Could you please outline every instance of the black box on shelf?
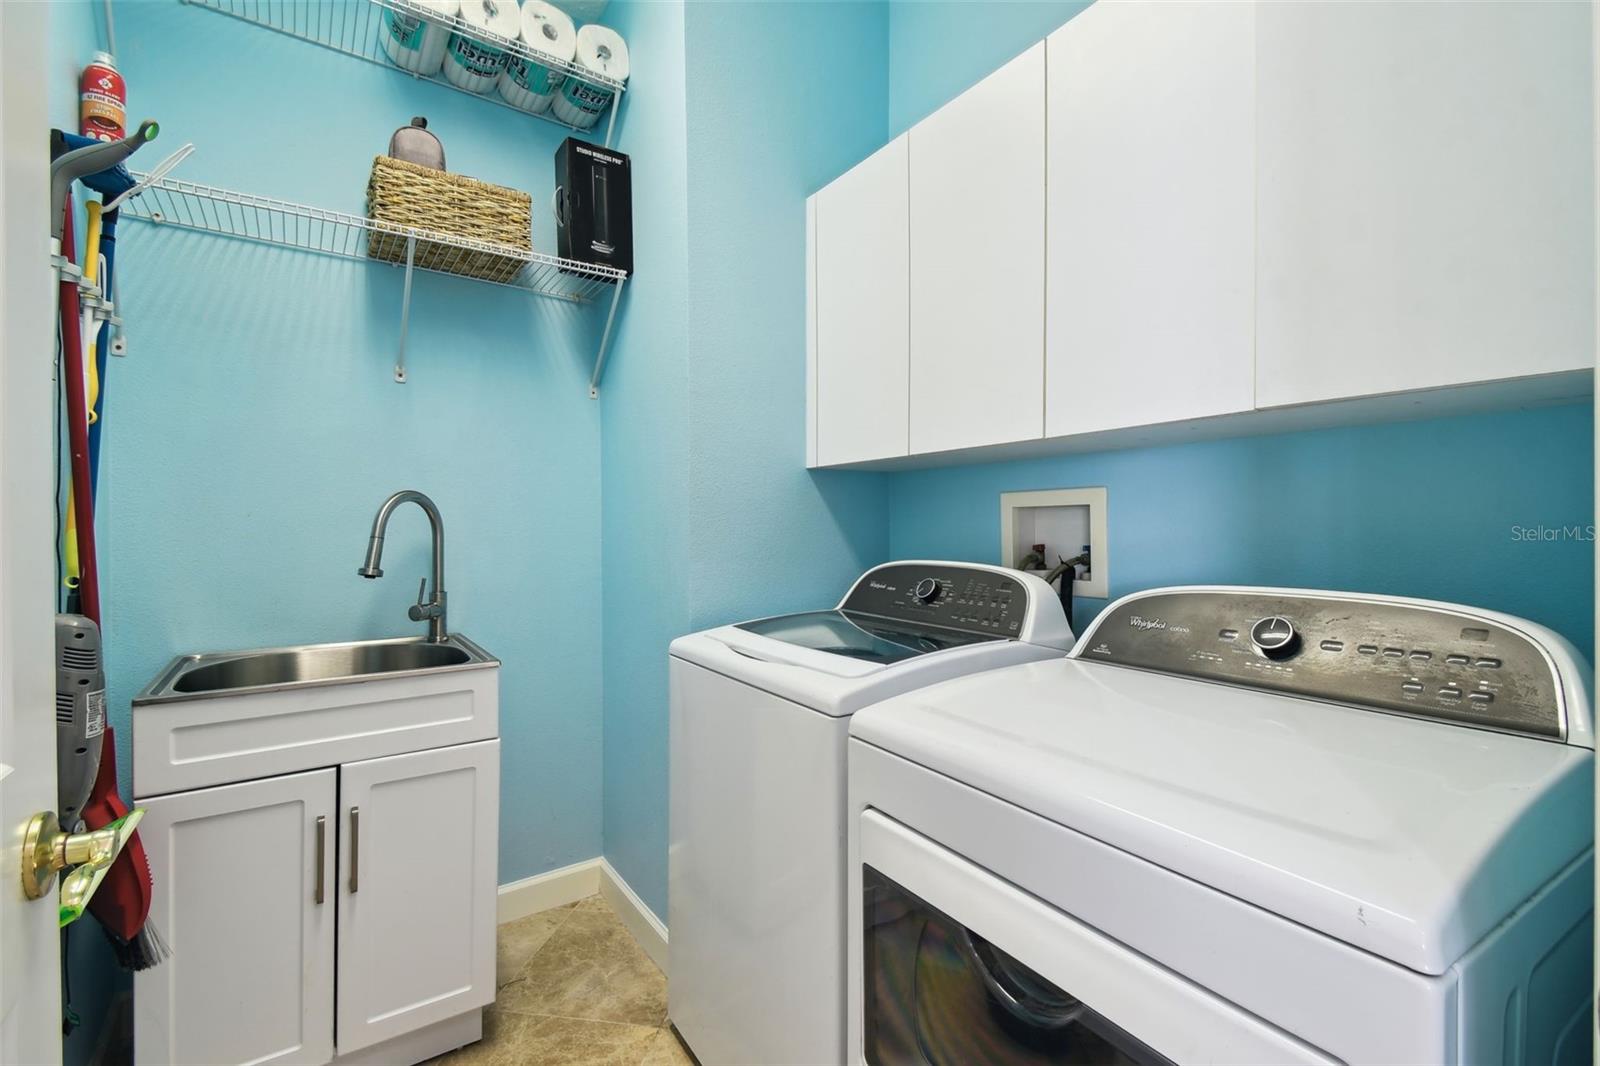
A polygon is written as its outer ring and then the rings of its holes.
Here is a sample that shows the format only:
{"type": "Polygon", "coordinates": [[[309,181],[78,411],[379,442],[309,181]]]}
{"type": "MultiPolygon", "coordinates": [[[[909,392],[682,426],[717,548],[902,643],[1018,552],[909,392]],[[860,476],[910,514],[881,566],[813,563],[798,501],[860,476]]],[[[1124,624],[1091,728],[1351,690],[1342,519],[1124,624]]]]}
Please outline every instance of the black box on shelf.
{"type": "Polygon", "coordinates": [[[559,147],[555,157],[557,234],[558,253],[561,257],[620,269],[632,274],[633,252],[631,212],[631,165],[628,155],[569,137],[559,147]]]}

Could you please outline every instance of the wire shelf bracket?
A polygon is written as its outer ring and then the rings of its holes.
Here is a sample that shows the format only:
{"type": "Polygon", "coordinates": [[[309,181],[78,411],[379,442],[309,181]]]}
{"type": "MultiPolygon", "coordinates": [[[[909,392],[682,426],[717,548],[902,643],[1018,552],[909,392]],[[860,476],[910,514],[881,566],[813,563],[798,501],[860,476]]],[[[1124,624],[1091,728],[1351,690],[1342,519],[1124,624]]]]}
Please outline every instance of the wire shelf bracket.
{"type": "Polygon", "coordinates": [[[122,218],[338,258],[384,263],[405,269],[394,381],[407,382],[406,355],[413,277],[417,271],[463,277],[574,305],[594,305],[609,290],[610,306],[590,382],[590,396],[596,398],[621,293],[628,276],[625,270],[552,255],[219,188],[167,177],[150,181],[141,194],[121,207],[122,218]]]}
{"type": "Polygon", "coordinates": [[[560,72],[579,81],[610,91],[613,95],[606,122],[604,146],[611,147],[618,113],[625,95],[626,83],[569,62],[562,64],[531,50],[521,41],[494,34],[466,22],[459,16],[443,17],[413,0],[183,0],[185,4],[224,15],[384,67],[400,74],[445,87],[584,135],[593,136],[596,130],[565,123],[549,109],[540,113],[528,112],[503,99],[496,90],[481,95],[455,85],[439,74],[418,74],[395,64],[383,49],[381,34],[386,33],[385,17],[402,16],[430,21],[491,45],[511,55],[560,72]]]}
{"type": "Polygon", "coordinates": [[[618,307],[626,280],[625,275],[616,282],[589,385],[589,395],[591,399],[598,399],[600,381],[603,375],[609,344],[618,307]]]}

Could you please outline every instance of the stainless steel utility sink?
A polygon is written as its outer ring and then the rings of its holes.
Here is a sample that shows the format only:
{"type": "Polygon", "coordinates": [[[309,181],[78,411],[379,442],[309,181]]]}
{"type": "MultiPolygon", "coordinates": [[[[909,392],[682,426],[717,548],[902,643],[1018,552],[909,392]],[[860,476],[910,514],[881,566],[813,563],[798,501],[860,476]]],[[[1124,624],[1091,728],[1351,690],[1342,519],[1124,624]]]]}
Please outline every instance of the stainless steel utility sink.
{"type": "Polygon", "coordinates": [[[498,660],[472,642],[457,634],[435,644],[415,637],[178,656],[133,701],[137,704],[318,685],[341,684],[381,675],[387,677],[498,666],[498,660]]]}

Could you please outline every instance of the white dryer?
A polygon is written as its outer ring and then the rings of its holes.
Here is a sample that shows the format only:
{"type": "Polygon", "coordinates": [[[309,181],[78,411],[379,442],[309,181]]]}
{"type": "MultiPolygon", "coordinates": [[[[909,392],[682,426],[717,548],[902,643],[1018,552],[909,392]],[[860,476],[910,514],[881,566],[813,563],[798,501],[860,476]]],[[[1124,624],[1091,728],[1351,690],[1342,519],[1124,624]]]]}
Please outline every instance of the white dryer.
{"type": "Polygon", "coordinates": [[[1375,596],[1246,588],[1182,588],[1131,595],[1106,609],[1066,659],[1024,665],[919,690],[869,708],[850,723],[849,1062],[886,1066],[975,1063],[1589,1063],[1592,974],[1594,792],[1591,672],[1565,640],[1526,620],[1453,605],[1375,596]]]}
{"type": "Polygon", "coordinates": [[[843,1060],[845,1041],[845,756],[849,715],[870,703],[941,681],[1028,661],[1063,658],[1073,639],[1055,592],[1036,577],[992,566],[943,562],[897,562],[864,573],[836,608],[721,627],[675,640],[670,649],[671,755],[669,871],[669,1017],[704,1066],[728,1064],[832,1064],[843,1060]]]}

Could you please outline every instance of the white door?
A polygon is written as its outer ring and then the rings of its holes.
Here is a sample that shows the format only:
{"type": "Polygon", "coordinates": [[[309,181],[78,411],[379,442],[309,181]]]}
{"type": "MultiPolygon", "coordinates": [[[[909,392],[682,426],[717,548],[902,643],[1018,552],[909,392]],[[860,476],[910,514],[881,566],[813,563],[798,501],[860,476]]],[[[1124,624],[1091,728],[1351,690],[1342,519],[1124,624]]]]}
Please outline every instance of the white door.
{"type": "Polygon", "coordinates": [[[910,130],[910,452],[918,454],[1038,438],[1043,434],[1045,166],[1045,43],[1041,42],[921,122],[910,130]]]}
{"type": "Polygon", "coordinates": [[[1046,435],[1051,437],[1249,411],[1254,407],[1254,5],[1228,2],[1094,4],[1048,37],[1048,250],[1046,318],[1046,435]]]}
{"type": "Polygon", "coordinates": [[[813,263],[816,465],[838,464],[907,455],[908,327],[907,138],[904,134],[817,193],[814,198],[813,263]]]}
{"type": "Polygon", "coordinates": [[[1267,407],[1591,367],[1594,323],[1594,186],[1591,4],[1449,0],[1438,3],[1274,3],[1258,5],[1259,230],[1258,404],[1267,407]]]}
{"type": "Polygon", "coordinates": [[[316,1066],[333,1058],[337,771],[326,769],[142,800],[147,813],[140,829],[154,881],[151,919],[173,950],[170,960],[135,976],[135,1061],[146,1066],[173,1064],[212,1066],[241,1063],[316,1066]]]}
{"type": "Polygon", "coordinates": [[[52,299],[49,259],[47,123],[44,94],[47,5],[0,3],[0,276],[0,832],[0,1062],[49,1064],[61,1061],[61,1008],[56,896],[53,891],[37,901],[26,902],[20,889],[21,837],[33,813],[57,806],[53,707],[53,562],[51,505],[52,299]]]}
{"type": "Polygon", "coordinates": [[[494,999],[499,743],[495,740],[347,764],[340,768],[341,845],[339,895],[337,1046],[341,1055],[489,1004],[494,999]]]}

